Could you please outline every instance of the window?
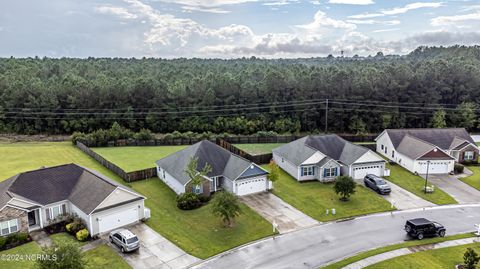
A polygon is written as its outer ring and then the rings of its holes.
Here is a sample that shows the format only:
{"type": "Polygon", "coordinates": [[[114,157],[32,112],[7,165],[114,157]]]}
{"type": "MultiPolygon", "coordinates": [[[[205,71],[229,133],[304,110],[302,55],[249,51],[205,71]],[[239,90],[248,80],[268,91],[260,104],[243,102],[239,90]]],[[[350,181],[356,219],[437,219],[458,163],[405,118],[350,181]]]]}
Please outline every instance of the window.
{"type": "Polygon", "coordinates": [[[393,159],[395,155],[395,151],[392,150],[392,157],[393,159]]]}
{"type": "Polygon", "coordinates": [[[0,235],[6,235],[12,233],[14,233],[18,231],[18,223],[17,219],[12,219],[12,220],[0,222],[0,235]]]}
{"type": "Polygon", "coordinates": [[[474,156],[474,152],[472,151],[465,151],[464,154],[464,160],[473,160],[474,156]]]}
{"type": "Polygon", "coordinates": [[[384,145],[382,143],[381,147],[382,151],[384,149],[384,145]]]}
{"type": "Polygon", "coordinates": [[[56,205],[58,206],[50,207],[47,211],[47,213],[50,218],[48,219],[52,220],[66,212],[64,212],[65,206],[66,205],[56,205]]]}
{"type": "Polygon", "coordinates": [[[202,192],[202,185],[195,185],[194,188],[194,193],[197,194],[203,193],[202,192]]]}
{"type": "Polygon", "coordinates": [[[337,168],[325,168],[324,171],[324,177],[333,177],[337,175],[336,170],[337,172],[337,168]]]}
{"type": "Polygon", "coordinates": [[[312,166],[304,166],[306,167],[302,167],[301,174],[301,176],[310,176],[314,175],[314,167],[312,166]]]}
{"type": "Polygon", "coordinates": [[[284,158],[282,156],[281,162],[283,163],[284,162],[284,158]]]}
{"type": "Polygon", "coordinates": [[[388,150],[386,146],[384,151],[386,154],[388,150]]]}

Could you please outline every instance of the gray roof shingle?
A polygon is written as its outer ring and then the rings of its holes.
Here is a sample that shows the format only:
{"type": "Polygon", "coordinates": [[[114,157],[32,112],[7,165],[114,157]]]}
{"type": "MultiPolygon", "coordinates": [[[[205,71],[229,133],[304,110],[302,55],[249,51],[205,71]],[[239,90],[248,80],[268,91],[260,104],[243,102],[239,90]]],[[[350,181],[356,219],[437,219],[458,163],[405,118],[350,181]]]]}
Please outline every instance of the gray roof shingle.
{"type": "MultiPolygon", "coordinates": [[[[106,198],[118,187],[129,190],[141,197],[141,195],[118,183],[94,171],[75,164],[66,164],[53,167],[44,168],[32,171],[21,173],[5,181],[0,183],[0,197],[6,194],[28,199],[39,204],[46,205],[60,201],[67,200],[71,202],[85,213],[89,214],[106,198]]],[[[4,198],[0,198],[1,202],[4,198]]]]}
{"type": "Polygon", "coordinates": [[[252,162],[232,153],[216,144],[206,140],[204,140],[197,143],[157,161],[156,164],[160,167],[164,169],[178,181],[183,185],[187,184],[190,180],[185,170],[192,157],[198,158],[197,170],[201,170],[207,162],[212,167],[212,171],[207,175],[210,177],[222,175],[230,179],[234,180],[242,174],[252,163],[252,162]]]}
{"type": "Polygon", "coordinates": [[[473,140],[467,131],[463,128],[423,128],[421,129],[386,129],[386,133],[387,132],[395,148],[399,146],[402,140],[407,134],[411,136],[419,139],[429,143],[435,145],[444,150],[448,150],[451,146],[455,139],[461,139],[469,142],[475,144],[473,140]]]}

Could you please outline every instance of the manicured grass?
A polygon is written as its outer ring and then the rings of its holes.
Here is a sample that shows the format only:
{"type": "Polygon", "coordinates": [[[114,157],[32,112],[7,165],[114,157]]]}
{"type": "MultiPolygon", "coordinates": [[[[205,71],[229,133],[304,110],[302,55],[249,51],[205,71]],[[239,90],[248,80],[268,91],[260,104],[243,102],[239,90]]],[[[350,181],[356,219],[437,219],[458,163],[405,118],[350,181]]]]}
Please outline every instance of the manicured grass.
{"type": "Polygon", "coordinates": [[[121,181],[121,179],[92,158],[87,155],[74,146],[69,142],[41,142],[35,143],[28,142],[24,143],[0,143],[0,148],[1,156],[4,156],[0,163],[0,182],[18,173],[38,169],[42,166],[52,166],[70,163],[75,163],[95,170],[115,180],[121,181]]]}
{"type": "Polygon", "coordinates": [[[463,178],[461,178],[462,181],[479,190],[480,190],[480,166],[467,166],[467,168],[473,172],[473,175],[463,178]]]}
{"type": "MultiPolygon", "coordinates": [[[[425,179],[419,176],[415,175],[399,165],[393,165],[387,164],[387,168],[390,169],[390,176],[385,178],[388,180],[411,192],[420,197],[426,200],[439,205],[450,204],[456,204],[457,201],[439,188],[436,186],[434,192],[425,194],[423,190],[424,189],[425,179]]],[[[432,185],[430,182],[428,185],[432,185]]]]}
{"type": "Polygon", "coordinates": [[[176,194],[158,179],[153,178],[146,180],[132,183],[132,187],[137,191],[147,196],[146,205],[151,209],[152,217],[147,222],[148,225],[176,244],[189,253],[200,258],[206,258],[242,244],[268,236],[272,234],[272,226],[264,219],[250,208],[242,204],[241,207],[243,214],[236,219],[236,225],[232,228],[224,228],[220,218],[214,216],[211,212],[211,205],[208,204],[198,209],[188,211],[184,211],[177,208],[175,200],[176,194]]]}
{"type": "Polygon", "coordinates": [[[423,251],[390,259],[367,267],[369,269],[415,269],[419,268],[426,269],[442,269],[455,268],[455,265],[459,264],[463,264],[463,256],[468,247],[473,249],[478,253],[480,250],[480,243],[474,243],[465,245],[445,248],[432,250],[423,251]]]}
{"type": "Polygon", "coordinates": [[[0,257],[2,257],[0,260],[0,268],[5,269],[16,269],[20,268],[25,269],[33,268],[35,264],[35,260],[29,260],[27,255],[40,254],[42,253],[40,246],[35,242],[29,242],[29,243],[7,250],[0,252],[0,257]]]}
{"type": "Polygon", "coordinates": [[[86,269],[99,269],[108,268],[123,269],[127,269],[131,268],[129,264],[110,247],[106,245],[101,245],[91,250],[89,250],[84,253],[87,264],[86,269]]]}
{"type": "Polygon", "coordinates": [[[180,150],[188,146],[130,146],[128,147],[114,147],[92,148],[98,154],[115,164],[127,172],[139,170],[154,167],[156,161],[180,150]]]}
{"type": "MultiPolygon", "coordinates": [[[[391,205],[377,194],[364,188],[363,186],[357,185],[356,192],[347,202],[340,201],[338,196],[333,189],[333,184],[327,184],[316,181],[306,182],[300,183],[284,171],[280,169],[280,178],[274,184],[273,193],[285,201],[306,214],[320,221],[326,221],[379,212],[388,211],[392,210],[391,205]],[[330,209],[336,208],[336,215],[326,215],[326,209],[330,209]]],[[[263,168],[268,169],[268,165],[264,165],[263,168]]]]}
{"type": "Polygon", "coordinates": [[[372,256],[402,248],[416,246],[424,245],[442,242],[452,240],[467,238],[474,236],[472,233],[465,233],[467,234],[462,234],[450,236],[430,238],[421,240],[416,240],[408,241],[403,243],[392,245],[371,250],[367,251],[361,253],[338,262],[321,268],[326,269],[340,269],[350,264],[364,259],[372,256]]]}
{"type": "Polygon", "coordinates": [[[273,149],[279,147],[285,143],[263,143],[261,144],[237,144],[233,145],[253,155],[257,155],[271,153],[273,149]]]}
{"type": "Polygon", "coordinates": [[[77,240],[74,236],[67,233],[58,233],[56,234],[50,235],[50,237],[54,243],[58,244],[65,243],[69,243],[77,246],[80,247],[84,245],[89,242],[81,242],[77,240]]]}

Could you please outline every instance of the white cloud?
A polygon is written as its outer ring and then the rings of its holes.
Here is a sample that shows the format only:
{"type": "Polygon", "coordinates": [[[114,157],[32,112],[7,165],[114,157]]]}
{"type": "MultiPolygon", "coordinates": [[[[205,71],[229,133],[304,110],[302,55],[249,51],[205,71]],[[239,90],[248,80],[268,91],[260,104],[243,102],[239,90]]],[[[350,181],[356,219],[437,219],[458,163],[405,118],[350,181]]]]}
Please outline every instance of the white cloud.
{"type": "Polygon", "coordinates": [[[412,10],[423,8],[437,8],[443,6],[444,4],[440,2],[414,2],[416,3],[411,3],[406,5],[402,7],[397,7],[392,9],[382,10],[378,12],[372,13],[366,13],[349,16],[349,18],[356,19],[361,19],[378,17],[382,17],[388,15],[396,15],[405,13],[412,10]]]}
{"type": "Polygon", "coordinates": [[[98,6],[94,8],[95,12],[102,14],[109,14],[116,15],[122,18],[127,19],[134,19],[138,17],[136,15],[131,13],[126,9],[121,7],[109,6],[98,6]]]}
{"type": "Polygon", "coordinates": [[[374,20],[370,19],[371,20],[346,20],[347,22],[355,24],[362,24],[371,25],[376,24],[393,25],[397,25],[401,23],[399,20],[382,21],[378,20],[374,20]]]}
{"type": "Polygon", "coordinates": [[[434,18],[431,19],[431,25],[433,26],[437,26],[454,25],[460,23],[458,22],[462,22],[476,20],[480,21],[480,11],[475,13],[461,15],[445,16],[441,16],[434,18]]]}
{"type": "Polygon", "coordinates": [[[269,6],[281,6],[290,4],[294,3],[298,3],[298,0],[278,0],[280,1],[275,1],[263,3],[262,5],[269,6]]]}
{"type": "Polygon", "coordinates": [[[330,30],[333,28],[341,29],[352,30],[356,29],[356,25],[351,23],[346,22],[341,20],[338,20],[327,17],[326,13],[322,11],[317,11],[315,15],[314,14],[314,19],[311,23],[303,25],[296,25],[296,27],[306,30],[313,33],[322,33],[326,30],[330,30]]]}
{"type": "Polygon", "coordinates": [[[170,3],[189,6],[210,7],[217,7],[226,5],[230,5],[241,4],[251,2],[256,2],[260,0],[155,0],[157,1],[166,3],[170,3]]]}
{"type": "Polygon", "coordinates": [[[381,29],[372,31],[372,33],[377,33],[386,32],[397,31],[401,29],[399,28],[389,28],[387,29],[381,29]]]}
{"type": "Polygon", "coordinates": [[[376,3],[372,0],[329,0],[328,3],[333,4],[342,4],[359,5],[368,5],[376,3]]]}
{"type": "Polygon", "coordinates": [[[186,12],[195,12],[193,11],[209,13],[224,14],[232,12],[228,10],[219,9],[221,8],[205,7],[205,8],[197,6],[183,6],[182,9],[186,12]]]}

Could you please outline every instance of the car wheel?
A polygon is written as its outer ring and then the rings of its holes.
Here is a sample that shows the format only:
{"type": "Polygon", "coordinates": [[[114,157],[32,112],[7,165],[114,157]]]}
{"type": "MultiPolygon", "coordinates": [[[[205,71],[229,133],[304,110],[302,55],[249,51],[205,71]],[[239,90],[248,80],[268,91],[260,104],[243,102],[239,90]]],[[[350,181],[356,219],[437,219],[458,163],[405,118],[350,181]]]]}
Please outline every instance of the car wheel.
{"type": "Polygon", "coordinates": [[[417,236],[418,239],[421,240],[425,237],[424,236],[423,233],[419,233],[417,236]]]}
{"type": "Polygon", "coordinates": [[[439,236],[442,237],[446,236],[445,235],[445,231],[443,230],[439,232],[439,236]]]}
{"type": "Polygon", "coordinates": [[[125,253],[125,248],[123,247],[121,247],[121,252],[124,253],[125,253]]]}
{"type": "Polygon", "coordinates": [[[113,239],[114,238],[110,237],[109,238],[110,243],[113,243],[113,239]]]}

